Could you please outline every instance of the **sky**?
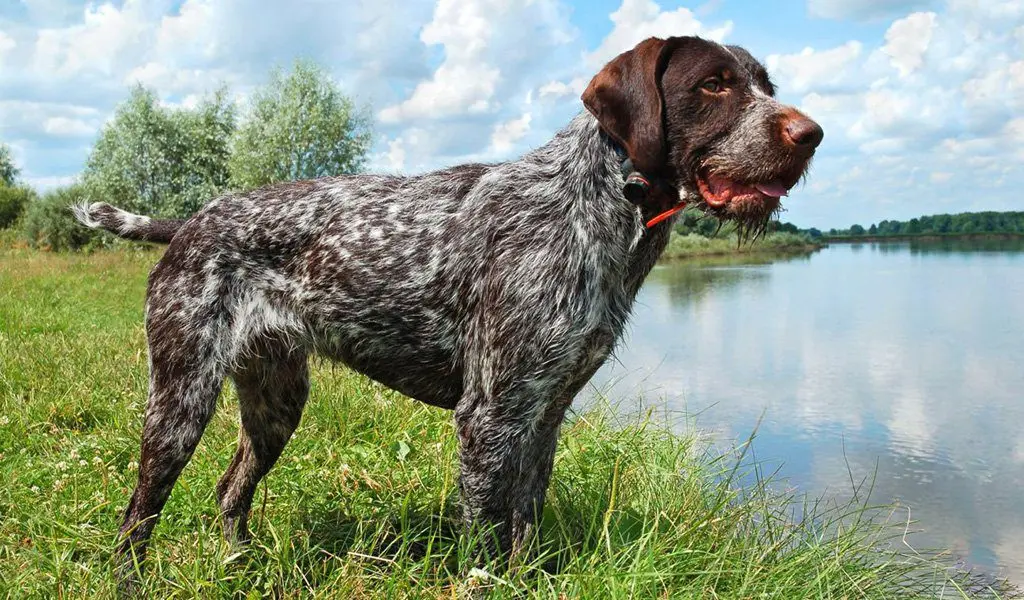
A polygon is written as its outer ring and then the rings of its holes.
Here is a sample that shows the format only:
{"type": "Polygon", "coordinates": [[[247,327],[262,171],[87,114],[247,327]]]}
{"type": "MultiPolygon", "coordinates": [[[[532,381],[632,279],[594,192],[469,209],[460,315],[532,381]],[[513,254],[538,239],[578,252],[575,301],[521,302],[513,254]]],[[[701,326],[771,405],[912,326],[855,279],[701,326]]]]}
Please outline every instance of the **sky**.
{"type": "Polygon", "coordinates": [[[0,0],[0,141],[10,145],[27,183],[44,190],[71,182],[81,170],[95,137],[137,81],[152,88],[168,106],[189,106],[224,84],[241,107],[274,67],[286,67],[299,58],[317,61],[357,103],[374,116],[374,141],[368,167],[375,172],[415,173],[464,162],[508,160],[543,144],[583,108],[578,96],[589,80],[612,57],[650,36],[693,35],[744,46],[767,65],[783,101],[799,107],[823,126],[826,134],[806,183],[793,190],[781,219],[806,227],[831,228],[947,212],[1024,209],[1024,0],[704,0],[695,3],[670,0],[297,0],[282,3],[256,0],[0,0]]]}

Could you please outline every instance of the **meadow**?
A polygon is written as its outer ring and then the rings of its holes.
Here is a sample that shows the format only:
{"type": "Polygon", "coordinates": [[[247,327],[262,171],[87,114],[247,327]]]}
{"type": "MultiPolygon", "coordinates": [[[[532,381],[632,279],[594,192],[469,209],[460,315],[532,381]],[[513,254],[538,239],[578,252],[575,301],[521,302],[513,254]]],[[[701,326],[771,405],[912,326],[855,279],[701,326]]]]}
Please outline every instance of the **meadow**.
{"type": "MultiPolygon", "coordinates": [[[[495,598],[909,598],[999,596],[984,579],[952,568],[946,555],[912,551],[901,542],[908,527],[916,527],[888,508],[801,497],[747,459],[747,443],[723,449],[697,433],[676,435],[667,422],[685,416],[616,409],[616,402],[636,407],[637,399],[614,399],[574,413],[564,428],[542,523],[544,539],[528,562],[511,569],[496,565],[472,565],[477,540],[460,533],[456,460],[457,445],[449,413],[416,403],[340,366],[315,361],[312,394],[302,424],[257,495],[252,520],[254,544],[240,552],[222,542],[213,488],[232,456],[238,425],[236,397],[228,384],[203,441],[172,494],[154,536],[142,589],[154,597],[254,597],[449,598],[477,589],[495,598]]],[[[142,311],[146,274],[159,257],[159,250],[126,249],[62,255],[8,246],[0,249],[0,597],[108,598],[116,593],[111,558],[116,528],[134,482],[147,379],[142,311]]],[[[866,483],[851,481],[859,499],[867,496],[866,483]]]]}

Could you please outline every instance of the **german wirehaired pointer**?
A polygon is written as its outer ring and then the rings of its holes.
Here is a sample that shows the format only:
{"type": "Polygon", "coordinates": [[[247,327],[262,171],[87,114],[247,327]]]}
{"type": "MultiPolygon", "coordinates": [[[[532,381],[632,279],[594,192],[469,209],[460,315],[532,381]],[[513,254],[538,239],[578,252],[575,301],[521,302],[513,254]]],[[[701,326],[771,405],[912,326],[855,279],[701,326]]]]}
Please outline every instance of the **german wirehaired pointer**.
{"type": "Polygon", "coordinates": [[[622,331],[639,288],[669,240],[673,212],[687,202],[737,224],[744,233],[761,232],[789,190],[801,179],[823,135],[821,127],[792,107],[779,104],[765,68],[743,49],[689,37],[647,40],[614,59],[595,76],[582,96],[585,110],[547,144],[509,163],[464,165],[416,176],[352,175],[286,183],[216,198],[188,220],[154,220],[99,203],[75,208],[80,222],[132,239],[170,244],[149,276],[145,315],[149,349],[150,381],[137,484],[121,524],[123,561],[142,554],[160,511],[209,422],[225,377],[233,379],[240,399],[241,427],[237,453],[216,488],[226,535],[237,542],[248,539],[247,518],[257,484],[273,466],[299,422],[309,389],[307,357],[312,352],[334,359],[416,400],[453,410],[460,446],[460,486],[465,523],[490,528],[499,553],[515,555],[530,541],[548,487],[560,424],[574,396],[608,357],[622,331]]]}

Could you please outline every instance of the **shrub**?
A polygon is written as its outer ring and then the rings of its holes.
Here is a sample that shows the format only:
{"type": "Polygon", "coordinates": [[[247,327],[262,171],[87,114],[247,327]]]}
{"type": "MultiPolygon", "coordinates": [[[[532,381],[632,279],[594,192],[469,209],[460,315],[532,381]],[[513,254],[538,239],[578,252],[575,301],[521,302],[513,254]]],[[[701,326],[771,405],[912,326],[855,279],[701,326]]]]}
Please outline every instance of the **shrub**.
{"type": "Polygon", "coordinates": [[[71,205],[85,202],[87,197],[82,185],[76,184],[71,186],[51,191],[27,204],[23,224],[23,231],[26,239],[30,246],[54,251],[77,250],[90,245],[103,243],[97,232],[82,225],[74,217],[70,209],[71,205]]]}
{"type": "Polygon", "coordinates": [[[26,206],[35,196],[33,189],[23,186],[11,186],[0,184],[0,230],[13,226],[18,219],[22,214],[26,206]]]}
{"type": "Polygon", "coordinates": [[[313,64],[299,61],[290,72],[274,71],[270,83],[253,93],[244,122],[235,134],[229,164],[232,186],[242,189],[250,189],[273,183],[359,172],[362,168],[372,140],[369,117],[359,110],[327,73],[313,64]]]}
{"type": "Polygon", "coordinates": [[[10,147],[0,142],[0,185],[13,186],[18,178],[20,171],[14,163],[12,153],[10,147]]]}
{"type": "Polygon", "coordinates": [[[224,90],[219,91],[192,109],[173,109],[162,106],[155,92],[136,86],[127,100],[118,107],[112,120],[104,127],[89,156],[82,179],[90,195],[132,212],[155,216],[188,217],[227,187],[229,139],[235,127],[235,111],[224,90]]]}

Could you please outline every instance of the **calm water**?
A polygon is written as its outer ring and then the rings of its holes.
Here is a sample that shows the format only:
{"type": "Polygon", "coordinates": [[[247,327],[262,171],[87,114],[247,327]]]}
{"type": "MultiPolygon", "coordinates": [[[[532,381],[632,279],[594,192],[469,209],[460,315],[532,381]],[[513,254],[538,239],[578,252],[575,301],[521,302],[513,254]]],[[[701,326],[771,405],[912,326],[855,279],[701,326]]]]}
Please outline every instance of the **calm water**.
{"type": "Polygon", "coordinates": [[[874,501],[898,501],[925,532],[909,538],[914,547],[948,547],[963,561],[1024,583],[1024,244],[1019,242],[959,243],[834,245],[811,256],[759,264],[673,264],[656,267],[641,292],[631,328],[618,352],[618,362],[606,365],[593,384],[614,398],[644,397],[644,403],[697,415],[695,425],[727,443],[747,437],[764,415],[753,447],[757,459],[779,469],[790,485],[813,495],[851,496],[849,467],[856,478],[875,476],[874,501]]]}

